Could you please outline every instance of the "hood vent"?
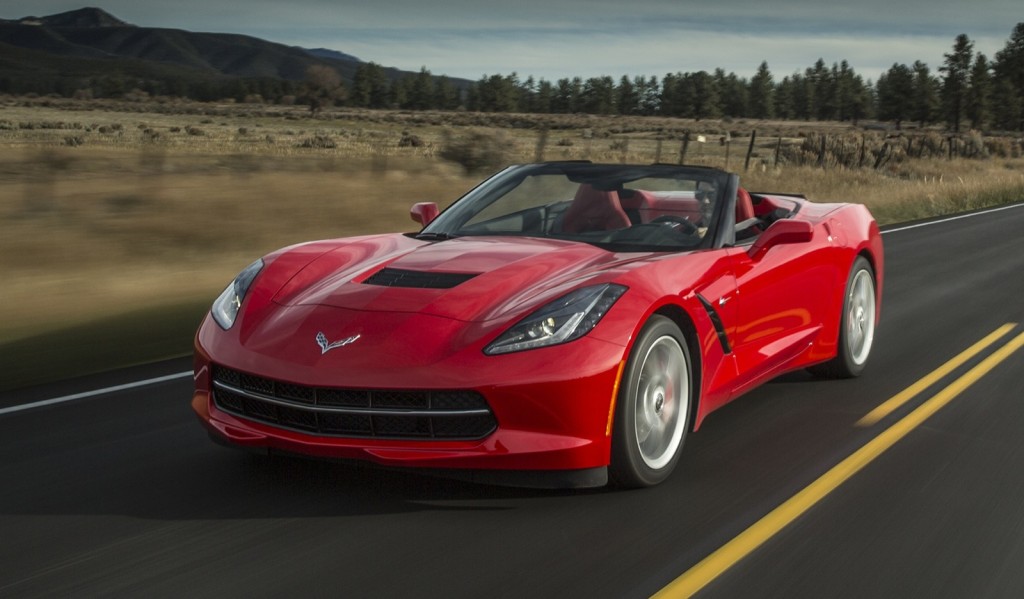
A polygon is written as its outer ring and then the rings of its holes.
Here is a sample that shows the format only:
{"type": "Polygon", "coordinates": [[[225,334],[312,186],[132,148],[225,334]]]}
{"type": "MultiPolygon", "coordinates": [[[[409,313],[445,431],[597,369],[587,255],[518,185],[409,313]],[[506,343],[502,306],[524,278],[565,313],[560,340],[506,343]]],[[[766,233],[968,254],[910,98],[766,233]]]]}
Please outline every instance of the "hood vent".
{"type": "Polygon", "coordinates": [[[415,271],[391,268],[384,268],[365,280],[364,284],[378,285],[392,287],[442,289],[450,289],[475,277],[479,273],[451,273],[415,271]]]}

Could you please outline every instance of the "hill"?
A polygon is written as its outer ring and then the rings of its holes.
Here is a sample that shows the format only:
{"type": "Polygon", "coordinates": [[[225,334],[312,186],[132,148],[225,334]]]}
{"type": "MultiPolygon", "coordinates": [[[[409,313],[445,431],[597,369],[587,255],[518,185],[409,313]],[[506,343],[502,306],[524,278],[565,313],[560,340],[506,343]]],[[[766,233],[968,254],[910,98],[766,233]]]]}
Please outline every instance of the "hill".
{"type": "Polygon", "coordinates": [[[40,18],[36,17],[25,17],[13,22],[25,25],[31,25],[51,27],[116,27],[131,26],[130,24],[115,17],[101,9],[92,6],[40,18]]]}
{"type": "Polygon", "coordinates": [[[362,61],[354,56],[338,51],[325,48],[319,48],[311,49],[301,48],[306,52],[314,56],[344,60],[362,62],[362,61]]]}
{"type": "MultiPolygon", "coordinates": [[[[77,89],[94,89],[112,81],[114,87],[139,88],[154,94],[185,95],[198,99],[235,96],[241,87],[265,95],[291,92],[305,77],[308,69],[315,65],[327,66],[338,72],[343,82],[349,85],[362,62],[353,56],[332,50],[299,48],[239,34],[193,32],[177,29],[138,26],[130,24],[98,8],[85,8],[49,16],[0,19],[0,93],[57,93],[67,95],[77,89]]],[[[391,81],[412,74],[389,68],[384,73],[391,81]]],[[[457,85],[467,85],[469,81],[457,81],[457,85]]]]}

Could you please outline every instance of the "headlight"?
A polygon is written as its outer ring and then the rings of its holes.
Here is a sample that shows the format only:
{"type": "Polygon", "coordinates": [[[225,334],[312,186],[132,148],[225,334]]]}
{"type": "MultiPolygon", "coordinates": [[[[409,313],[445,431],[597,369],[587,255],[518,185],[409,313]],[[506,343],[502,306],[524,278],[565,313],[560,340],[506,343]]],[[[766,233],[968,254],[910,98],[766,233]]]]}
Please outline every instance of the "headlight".
{"type": "Polygon", "coordinates": [[[263,260],[259,259],[245,268],[214,302],[211,311],[213,318],[225,330],[229,329],[233,324],[236,318],[242,302],[252,282],[264,266],[263,260]]]}
{"type": "Polygon", "coordinates": [[[508,353],[559,344],[579,338],[592,330],[618,298],[628,289],[624,286],[613,284],[603,284],[579,289],[545,305],[513,326],[485,348],[484,352],[489,355],[508,353]]]}

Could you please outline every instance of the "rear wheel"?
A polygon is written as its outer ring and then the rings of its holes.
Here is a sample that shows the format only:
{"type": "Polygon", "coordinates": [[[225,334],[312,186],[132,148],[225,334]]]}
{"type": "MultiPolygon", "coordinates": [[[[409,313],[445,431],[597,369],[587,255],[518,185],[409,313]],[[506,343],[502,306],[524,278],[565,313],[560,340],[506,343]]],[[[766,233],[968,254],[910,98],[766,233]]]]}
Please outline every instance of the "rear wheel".
{"type": "Polygon", "coordinates": [[[691,360],[685,340],[678,326],[668,318],[656,315],[649,320],[643,328],[629,358],[617,401],[614,434],[612,440],[612,457],[609,472],[612,483],[624,487],[643,487],[658,484],[669,476],[677,463],[689,423],[692,393],[691,360]]]}
{"type": "Polygon", "coordinates": [[[829,362],[810,368],[813,374],[828,378],[850,378],[858,376],[862,373],[869,357],[874,340],[876,316],[876,295],[874,273],[870,263],[863,257],[858,257],[851,268],[845,292],[837,356],[829,362]]]}

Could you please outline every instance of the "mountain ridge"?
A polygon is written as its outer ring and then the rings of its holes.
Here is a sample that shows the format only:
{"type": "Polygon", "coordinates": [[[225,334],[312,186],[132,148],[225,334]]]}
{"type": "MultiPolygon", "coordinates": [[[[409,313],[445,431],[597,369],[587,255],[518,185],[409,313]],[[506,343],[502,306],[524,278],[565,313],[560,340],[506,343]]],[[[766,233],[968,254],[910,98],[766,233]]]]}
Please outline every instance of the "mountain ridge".
{"type": "Polygon", "coordinates": [[[133,27],[135,26],[115,17],[102,9],[95,7],[85,7],[43,17],[29,16],[14,20],[0,19],[0,22],[15,23],[31,26],[64,27],[133,27]]]}
{"type": "MultiPolygon", "coordinates": [[[[129,87],[150,88],[158,95],[177,95],[184,89],[192,90],[207,83],[226,87],[231,79],[262,80],[280,83],[260,85],[261,92],[270,88],[289,93],[305,80],[311,66],[326,66],[336,71],[345,85],[351,85],[362,60],[345,53],[324,48],[309,49],[286,45],[242,34],[194,32],[180,29],[132,25],[99,8],[87,7],[47,16],[0,20],[0,51],[5,46],[23,49],[18,61],[0,59],[0,93],[45,93],[49,90],[71,90],[93,87],[97,78],[137,79],[125,82],[129,87]]],[[[390,81],[416,74],[384,66],[385,75],[390,81]]],[[[469,81],[455,80],[456,85],[466,86],[469,81]]]]}

